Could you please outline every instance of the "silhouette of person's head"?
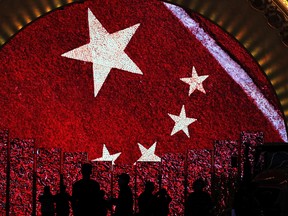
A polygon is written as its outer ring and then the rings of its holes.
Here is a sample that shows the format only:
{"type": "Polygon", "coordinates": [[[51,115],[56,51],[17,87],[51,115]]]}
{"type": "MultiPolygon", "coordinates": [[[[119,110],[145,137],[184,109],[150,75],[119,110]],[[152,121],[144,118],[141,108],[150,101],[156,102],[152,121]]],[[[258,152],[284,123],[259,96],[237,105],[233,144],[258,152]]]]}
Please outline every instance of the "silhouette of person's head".
{"type": "Polygon", "coordinates": [[[45,195],[50,194],[51,194],[50,190],[50,186],[45,186],[44,189],[44,193],[45,195]]]}
{"type": "Polygon", "coordinates": [[[196,179],[193,183],[193,187],[192,185],[193,190],[197,192],[197,191],[201,191],[205,188],[206,184],[204,180],[202,178],[198,178],[200,179],[196,179]]]}
{"type": "Polygon", "coordinates": [[[145,191],[150,192],[148,193],[152,193],[154,191],[155,187],[153,182],[149,181],[148,180],[145,184],[145,191]]]}
{"type": "Polygon", "coordinates": [[[91,174],[92,174],[92,165],[89,163],[86,163],[82,164],[81,172],[83,177],[83,178],[88,179],[89,179],[91,174]]]}
{"type": "Polygon", "coordinates": [[[128,185],[130,180],[130,176],[126,173],[123,173],[119,175],[118,178],[118,183],[120,187],[123,186],[128,185]]]}

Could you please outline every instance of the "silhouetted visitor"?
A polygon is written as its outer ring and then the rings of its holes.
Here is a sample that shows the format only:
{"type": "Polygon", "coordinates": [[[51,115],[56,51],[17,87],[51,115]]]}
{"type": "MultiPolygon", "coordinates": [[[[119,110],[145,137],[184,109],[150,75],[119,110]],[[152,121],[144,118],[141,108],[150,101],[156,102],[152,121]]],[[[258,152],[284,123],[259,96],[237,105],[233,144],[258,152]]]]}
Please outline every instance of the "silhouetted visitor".
{"type": "Polygon", "coordinates": [[[120,189],[119,193],[118,198],[114,199],[112,199],[112,203],[115,205],[116,205],[114,216],[132,216],[133,214],[133,197],[131,189],[129,186],[130,177],[128,174],[124,173],[123,173],[118,176],[118,184],[120,189]]]}
{"type": "Polygon", "coordinates": [[[166,189],[162,188],[155,194],[154,206],[153,215],[158,216],[167,216],[169,213],[169,205],[172,200],[170,196],[168,194],[166,189]]]}
{"type": "Polygon", "coordinates": [[[41,210],[42,216],[54,216],[55,211],[54,208],[54,201],[52,193],[50,191],[50,186],[45,186],[44,188],[44,192],[43,194],[39,196],[39,201],[41,204],[41,210]]]}
{"type": "Polygon", "coordinates": [[[56,204],[56,216],[69,216],[70,209],[69,204],[70,200],[71,202],[71,197],[66,191],[66,187],[65,185],[61,185],[60,188],[60,193],[59,193],[54,196],[54,200],[56,204]]]}
{"type": "MultiPolygon", "coordinates": [[[[254,192],[256,188],[256,184],[252,183],[242,182],[238,190],[235,195],[234,205],[235,211],[237,216],[256,216],[261,215],[261,212],[260,205],[255,196],[254,192]]],[[[265,197],[262,193],[262,198],[265,197]]]]}
{"type": "Polygon", "coordinates": [[[155,188],[153,182],[148,181],[148,182],[145,183],[145,188],[144,192],[141,193],[138,199],[139,215],[140,216],[149,216],[153,215],[153,213],[154,205],[153,205],[155,198],[153,194],[154,188],[155,188]]]}
{"type": "Polygon", "coordinates": [[[100,186],[98,182],[94,180],[90,179],[90,177],[92,173],[92,165],[88,163],[86,163],[82,165],[82,169],[81,170],[83,178],[73,184],[72,195],[72,207],[74,215],[75,216],[94,216],[98,214],[99,208],[99,196],[100,186]]]}
{"type": "Polygon", "coordinates": [[[185,204],[185,216],[206,216],[210,215],[210,211],[211,211],[213,206],[211,198],[209,194],[202,189],[204,189],[206,184],[202,178],[195,180],[192,187],[194,191],[189,195],[185,204]]]}
{"type": "Polygon", "coordinates": [[[107,200],[105,198],[105,192],[104,190],[100,190],[99,195],[99,216],[106,216],[109,208],[110,208],[110,205],[109,205],[107,200]]]}

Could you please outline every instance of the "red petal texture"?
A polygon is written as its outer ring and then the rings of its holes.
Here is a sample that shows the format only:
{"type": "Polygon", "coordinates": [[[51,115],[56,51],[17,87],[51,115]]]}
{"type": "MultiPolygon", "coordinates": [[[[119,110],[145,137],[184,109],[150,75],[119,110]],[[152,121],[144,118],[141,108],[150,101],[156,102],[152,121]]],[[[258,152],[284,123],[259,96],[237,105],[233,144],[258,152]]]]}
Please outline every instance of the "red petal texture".
{"type": "Polygon", "coordinates": [[[7,162],[6,164],[7,158],[7,148],[8,134],[8,130],[0,130],[0,156],[1,160],[0,167],[0,213],[5,213],[6,195],[6,178],[7,162]]]}
{"type": "MultiPolygon", "coordinates": [[[[50,149],[45,148],[45,149],[42,148],[37,150],[37,166],[36,170],[37,174],[37,181],[36,185],[37,195],[37,199],[38,201],[40,195],[43,194],[45,185],[46,186],[50,186],[50,189],[52,194],[56,194],[59,190],[60,189],[59,185],[60,181],[60,164],[61,150],[58,148],[48,148],[50,149]]],[[[37,202],[37,215],[41,215],[41,206],[40,202],[37,202]]]]}
{"type": "MultiPolygon", "coordinates": [[[[253,101],[227,73],[208,51],[180,22],[161,2],[153,0],[127,0],[119,1],[115,0],[103,1],[99,0],[70,5],[61,10],[57,10],[35,21],[18,34],[0,50],[0,83],[0,128],[9,128],[13,137],[34,138],[39,147],[59,147],[66,151],[87,151],[90,159],[101,157],[104,142],[111,154],[122,152],[116,163],[133,164],[141,155],[137,142],[148,148],[157,140],[156,154],[160,156],[166,153],[185,152],[187,148],[211,149],[214,140],[238,139],[241,131],[264,131],[266,141],[283,141],[278,133],[253,101]],[[139,23],[140,25],[125,49],[127,54],[143,73],[143,75],[130,73],[113,68],[96,98],[93,94],[93,71],[91,63],[61,57],[62,54],[90,42],[87,16],[89,8],[110,34],[139,23]],[[185,105],[186,115],[198,120],[187,127],[191,138],[188,138],[182,130],[171,136],[174,122],[167,114],[179,115],[182,105],[185,105]],[[210,75],[203,83],[206,94],[197,90],[188,97],[189,86],[179,79],[191,76],[193,65],[199,75],[210,75]]],[[[269,82],[256,64],[241,46],[216,26],[196,14],[191,14],[230,56],[243,67],[281,116],[279,104],[269,82]]]]}
{"type": "Polygon", "coordinates": [[[34,148],[34,140],[26,140],[14,139],[11,143],[11,158],[10,162],[11,166],[10,177],[10,216],[25,215],[32,215],[32,199],[33,177],[33,170],[34,148]]]}

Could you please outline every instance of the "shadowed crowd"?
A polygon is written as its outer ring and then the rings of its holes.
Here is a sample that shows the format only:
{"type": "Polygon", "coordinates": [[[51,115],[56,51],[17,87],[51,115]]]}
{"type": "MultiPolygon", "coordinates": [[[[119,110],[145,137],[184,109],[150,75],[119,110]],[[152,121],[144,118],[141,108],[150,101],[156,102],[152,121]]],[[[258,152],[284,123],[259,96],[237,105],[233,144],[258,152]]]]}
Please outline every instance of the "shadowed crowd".
{"type": "MultiPolygon", "coordinates": [[[[41,210],[42,216],[70,216],[70,205],[74,216],[107,216],[109,211],[112,216],[169,216],[169,205],[172,200],[166,189],[162,188],[159,191],[155,192],[154,182],[146,181],[144,190],[137,199],[137,212],[133,207],[133,196],[132,191],[129,185],[130,180],[130,176],[125,173],[118,175],[118,182],[119,190],[118,197],[113,197],[105,198],[105,191],[101,189],[99,183],[91,178],[92,170],[92,165],[88,163],[84,163],[81,170],[82,175],[82,179],[73,184],[72,195],[66,192],[66,187],[62,184],[60,187],[60,192],[55,195],[52,194],[49,186],[45,186],[43,194],[39,196],[39,201],[41,204],[41,210]]],[[[196,179],[193,184],[193,192],[189,194],[185,202],[184,216],[212,216],[215,206],[212,201],[210,194],[203,190],[206,185],[205,181],[201,179],[196,179]]],[[[260,215],[260,213],[251,211],[257,204],[250,194],[252,190],[245,188],[237,193],[235,199],[237,202],[235,206],[238,215],[260,215]]]]}
{"type": "MultiPolygon", "coordinates": [[[[145,183],[145,188],[138,198],[138,212],[134,214],[133,205],[133,196],[132,191],[129,185],[130,180],[130,176],[125,173],[119,174],[118,179],[119,193],[117,198],[111,196],[109,199],[105,199],[105,191],[100,189],[100,186],[98,182],[90,178],[92,171],[92,165],[87,163],[82,165],[82,179],[73,184],[72,196],[67,193],[64,185],[60,185],[60,192],[53,196],[49,186],[45,186],[43,194],[39,197],[39,201],[41,204],[41,210],[42,216],[65,216],[69,216],[71,203],[73,214],[75,216],[106,216],[109,210],[113,216],[130,216],[134,215],[143,216],[167,216],[169,213],[169,205],[172,200],[166,189],[161,188],[158,192],[154,193],[155,188],[154,183],[149,181],[145,183]]],[[[187,205],[185,215],[207,215],[212,207],[212,202],[209,194],[202,191],[204,185],[202,180],[195,181],[193,186],[194,192],[189,195],[186,205],[187,205]]]]}

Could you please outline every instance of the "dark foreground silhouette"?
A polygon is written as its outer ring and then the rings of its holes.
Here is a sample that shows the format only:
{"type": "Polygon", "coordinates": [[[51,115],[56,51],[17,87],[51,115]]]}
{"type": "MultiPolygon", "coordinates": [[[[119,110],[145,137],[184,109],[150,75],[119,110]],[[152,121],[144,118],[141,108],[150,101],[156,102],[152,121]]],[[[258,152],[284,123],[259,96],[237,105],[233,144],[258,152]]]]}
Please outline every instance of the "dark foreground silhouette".
{"type": "Polygon", "coordinates": [[[41,204],[41,212],[42,216],[54,216],[55,211],[54,208],[54,199],[49,186],[46,186],[45,185],[43,194],[39,196],[39,201],[41,204]]]}
{"type": "Polygon", "coordinates": [[[133,195],[130,187],[129,186],[130,177],[128,174],[124,173],[122,173],[122,174],[118,176],[118,183],[120,191],[119,192],[118,198],[112,198],[112,200],[111,200],[113,205],[116,205],[114,216],[132,216],[133,214],[133,195]]]}
{"type": "Polygon", "coordinates": [[[87,163],[82,165],[81,173],[83,178],[73,184],[72,195],[72,207],[74,216],[94,216],[98,214],[99,212],[99,205],[100,187],[99,183],[97,181],[90,179],[90,177],[92,173],[92,165],[87,163]]]}
{"type": "Polygon", "coordinates": [[[185,216],[209,216],[211,212],[213,206],[212,204],[212,200],[209,194],[208,193],[203,191],[203,190],[205,186],[205,182],[201,179],[197,179],[193,184],[193,190],[195,191],[190,194],[189,195],[185,205],[185,216]]]}

